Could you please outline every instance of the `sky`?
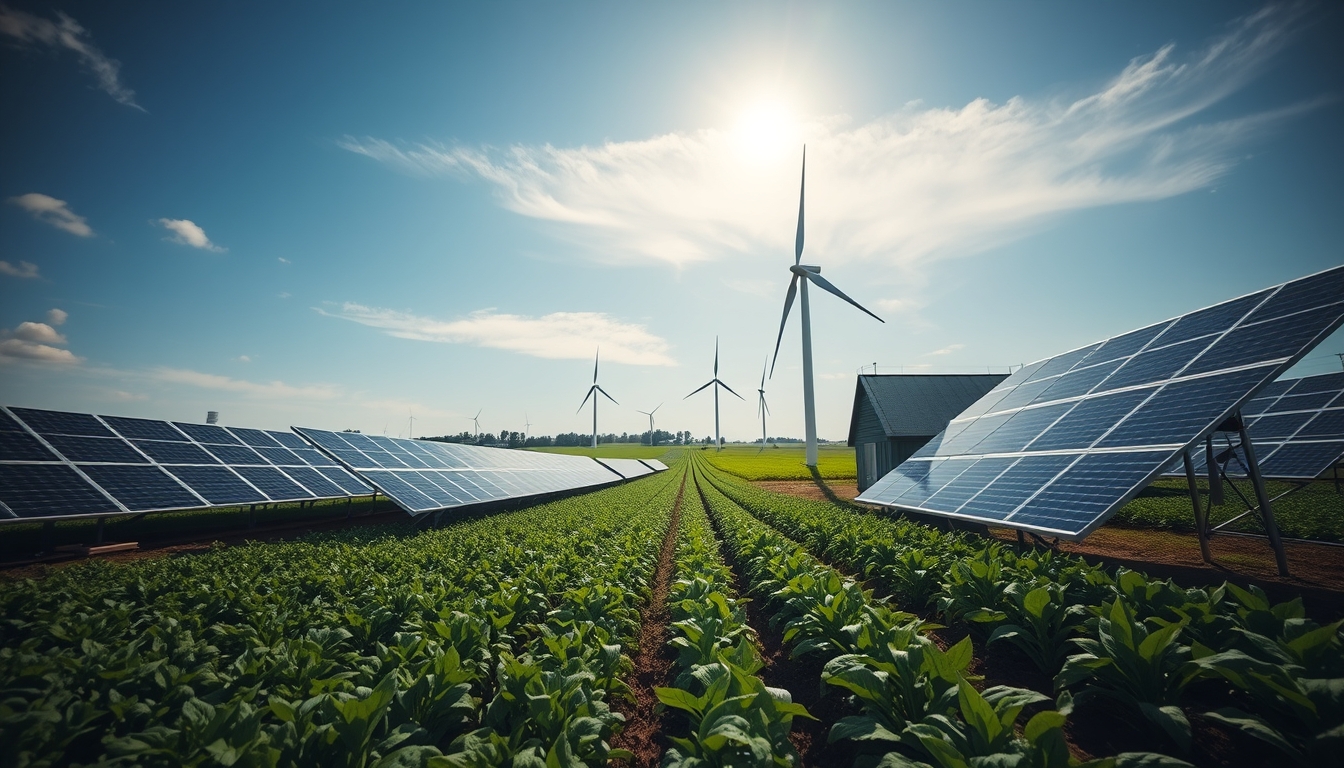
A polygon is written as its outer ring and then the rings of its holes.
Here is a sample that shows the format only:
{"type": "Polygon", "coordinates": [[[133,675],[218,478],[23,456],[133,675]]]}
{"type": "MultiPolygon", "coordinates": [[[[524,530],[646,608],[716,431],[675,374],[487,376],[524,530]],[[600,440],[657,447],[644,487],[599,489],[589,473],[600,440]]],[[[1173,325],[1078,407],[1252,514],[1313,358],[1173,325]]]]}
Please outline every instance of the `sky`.
{"type": "MultiPolygon", "coordinates": [[[[1189,3],[903,3],[455,4],[178,4],[14,2],[0,6],[0,396],[2,404],[199,422],[213,409],[225,424],[269,428],[300,426],[419,436],[481,430],[588,433],[592,411],[578,408],[601,356],[600,432],[642,432],[655,405],[658,429],[714,433],[711,393],[683,397],[711,378],[717,338],[721,379],[745,399],[722,395],[722,431],[727,440],[758,438],[757,389],[775,347],[792,261],[803,145],[807,147],[805,262],[885,322],[814,289],[811,303],[820,437],[845,440],[858,372],[998,372],[1344,262],[1344,9],[1336,4],[1189,3]]],[[[766,389],[770,436],[803,436],[798,307],[793,309],[766,389]]],[[[1293,374],[1339,370],[1344,333],[1336,333],[1300,363],[1293,374]]]]}

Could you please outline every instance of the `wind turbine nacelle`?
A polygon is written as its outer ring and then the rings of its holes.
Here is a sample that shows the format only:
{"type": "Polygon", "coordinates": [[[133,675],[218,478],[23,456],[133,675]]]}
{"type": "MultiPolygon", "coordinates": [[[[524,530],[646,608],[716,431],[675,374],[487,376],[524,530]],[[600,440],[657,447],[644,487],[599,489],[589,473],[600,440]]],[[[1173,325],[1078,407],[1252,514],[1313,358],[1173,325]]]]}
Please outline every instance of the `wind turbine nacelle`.
{"type": "Polygon", "coordinates": [[[809,272],[815,274],[820,274],[822,270],[820,266],[812,265],[796,265],[790,268],[790,272],[797,274],[804,272],[809,272]]]}

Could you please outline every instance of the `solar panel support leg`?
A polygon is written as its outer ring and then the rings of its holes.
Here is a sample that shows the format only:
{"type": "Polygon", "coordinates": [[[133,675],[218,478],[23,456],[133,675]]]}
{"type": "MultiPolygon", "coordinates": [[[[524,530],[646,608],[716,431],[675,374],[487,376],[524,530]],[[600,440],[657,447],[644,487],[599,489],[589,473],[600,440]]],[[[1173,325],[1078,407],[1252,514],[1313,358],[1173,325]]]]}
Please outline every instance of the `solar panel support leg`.
{"type": "Polygon", "coordinates": [[[254,529],[256,525],[256,516],[255,518],[256,504],[249,505],[248,520],[248,529],[254,529]]]}
{"type": "Polygon", "coordinates": [[[40,544],[41,549],[40,554],[48,554],[54,551],[55,529],[55,521],[44,521],[42,528],[40,544]]]}
{"type": "Polygon", "coordinates": [[[1213,440],[1211,433],[1205,440],[1205,457],[1209,491],[1210,504],[1221,506],[1224,502],[1223,486],[1221,472],[1214,457],[1213,440]]]}
{"type": "Polygon", "coordinates": [[[95,544],[100,545],[104,543],[105,518],[101,517],[97,519],[96,530],[95,544]]]}
{"type": "MultiPolygon", "coordinates": [[[[1182,454],[1182,459],[1187,481],[1188,490],[1192,504],[1195,523],[1202,559],[1207,563],[1212,563],[1211,553],[1208,538],[1207,516],[1200,499],[1195,472],[1189,452],[1185,450],[1182,454]]],[[[1210,467],[1215,468],[1210,471],[1210,489],[1213,485],[1216,470],[1216,464],[1210,462],[1210,467]]]]}
{"type": "Polygon", "coordinates": [[[1279,574],[1285,577],[1289,576],[1286,555],[1272,511],[1263,478],[1260,473],[1253,446],[1246,429],[1244,421],[1240,420],[1239,437],[1247,462],[1247,468],[1253,484],[1267,535],[1274,551],[1279,574]]]}
{"type": "Polygon", "coordinates": [[[1017,535],[1017,541],[1019,546],[1025,548],[1027,544],[1024,532],[1019,528],[1016,533],[1017,535]]]}
{"type": "Polygon", "coordinates": [[[347,497],[346,513],[345,518],[347,520],[351,520],[353,513],[353,508],[352,504],[353,500],[353,497],[347,497]]]}

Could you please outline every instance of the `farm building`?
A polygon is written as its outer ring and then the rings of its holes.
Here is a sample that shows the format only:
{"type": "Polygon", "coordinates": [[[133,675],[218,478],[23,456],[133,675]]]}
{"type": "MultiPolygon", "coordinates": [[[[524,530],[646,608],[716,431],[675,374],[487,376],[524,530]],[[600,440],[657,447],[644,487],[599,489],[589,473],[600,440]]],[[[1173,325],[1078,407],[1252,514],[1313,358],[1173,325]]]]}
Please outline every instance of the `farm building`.
{"type": "Polygon", "coordinates": [[[848,441],[855,450],[859,490],[863,491],[918,450],[945,428],[948,422],[1006,378],[1007,374],[900,374],[896,375],[860,375],[857,382],[848,441]]]}

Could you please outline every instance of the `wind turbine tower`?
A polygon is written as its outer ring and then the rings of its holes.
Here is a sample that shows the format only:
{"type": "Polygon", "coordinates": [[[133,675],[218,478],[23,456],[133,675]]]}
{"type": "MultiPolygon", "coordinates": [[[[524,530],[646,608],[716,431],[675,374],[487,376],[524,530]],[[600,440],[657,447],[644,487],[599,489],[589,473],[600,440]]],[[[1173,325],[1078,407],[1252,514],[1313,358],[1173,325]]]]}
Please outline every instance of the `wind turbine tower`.
{"type": "Polygon", "coordinates": [[[620,404],[602,389],[598,383],[598,365],[600,353],[600,348],[595,356],[595,361],[593,381],[586,395],[577,412],[581,410],[591,396],[593,400],[593,425],[592,440],[591,447],[596,448],[598,444],[597,418],[598,402],[597,392],[605,396],[615,404],[620,404]]]}
{"type": "Polygon", "coordinates": [[[880,322],[884,321],[849,297],[828,281],[820,276],[821,267],[801,264],[804,236],[805,148],[804,146],[799,212],[795,246],[795,264],[789,268],[792,275],[786,296],[778,339],[771,367],[771,375],[777,358],[786,322],[796,294],[801,290],[801,325],[806,451],[806,465],[816,468],[818,459],[813,376],[813,368],[808,287],[809,282],[847,302],[880,322]]]}
{"type": "Polygon", "coordinates": [[[718,378],[718,339],[716,336],[714,366],[713,370],[714,376],[710,381],[683,398],[683,400],[713,385],[715,418],[715,444],[716,452],[721,450],[722,441],[720,434],[719,399],[718,391],[721,387],[740,399],[744,399],[718,378]]]}
{"type": "Polygon", "coordinates": [[[662,403],[661,403],[651,411],[647,412],[641,411],[636,411],[649,416],[649,421],[650,445],[654,445],[654,414],[661,407],[662,403]]]}
{"type": "Polygon", "coordinates": [[[761,383],[758,389],[758,412],[761,418],[762,424],[762,452],[767,444],[766,419],[768,412],[768,406],[766,402],[764,386],[766,375],[766,366],[763,365],[763,369],[761,383]]]}
{"type": "Polygon", "coordinates": [[[470,417],[470,420],[473,421],[475,432],[475,438],[479,441],[480,432],[479,425],[479,416],[483,409],[478,409],[478,413],[474,417],[470,417]]]}

